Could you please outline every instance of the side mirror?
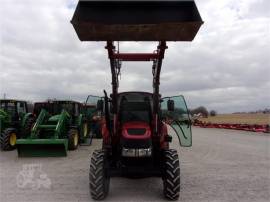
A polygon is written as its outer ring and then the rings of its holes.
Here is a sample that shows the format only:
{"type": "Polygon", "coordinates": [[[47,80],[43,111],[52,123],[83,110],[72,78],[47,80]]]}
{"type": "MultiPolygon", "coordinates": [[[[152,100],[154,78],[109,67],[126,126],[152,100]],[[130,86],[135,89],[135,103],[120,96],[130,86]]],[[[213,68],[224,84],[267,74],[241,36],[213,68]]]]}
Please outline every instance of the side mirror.
{"type": "Polygon", "coordinates": [[[99,111],[103,111],[104,105],[104,101],[102,100],[98,100],[97,103],[97,110],[99,111]]]}
{"type": "Polygon", "coordinates": [[[168,111],[174,111],[175,107],[174,106],[174,100],[168,100],[167,103],[167,107],[168,111]]]}

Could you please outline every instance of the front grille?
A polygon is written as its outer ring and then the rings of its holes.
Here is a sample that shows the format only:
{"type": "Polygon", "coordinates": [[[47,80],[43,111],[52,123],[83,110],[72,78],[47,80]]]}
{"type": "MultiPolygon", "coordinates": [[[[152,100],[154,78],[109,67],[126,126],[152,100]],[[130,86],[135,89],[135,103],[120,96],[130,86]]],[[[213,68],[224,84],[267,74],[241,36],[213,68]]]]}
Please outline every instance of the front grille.
{"type": "Polygon", "coordinates": [[[151,141],[151,139],[129,139],[123,138],[122,137],[121,142],[122,147],[129,148],[150,148],[152,146],[151,141]]]}
{"type": "Polygon", "coordinates": [[[127,129],[128,134],[131,135],[144,135],[146,131],[146,129],[144,128],[129,128],[131,129],[127,129]]]}

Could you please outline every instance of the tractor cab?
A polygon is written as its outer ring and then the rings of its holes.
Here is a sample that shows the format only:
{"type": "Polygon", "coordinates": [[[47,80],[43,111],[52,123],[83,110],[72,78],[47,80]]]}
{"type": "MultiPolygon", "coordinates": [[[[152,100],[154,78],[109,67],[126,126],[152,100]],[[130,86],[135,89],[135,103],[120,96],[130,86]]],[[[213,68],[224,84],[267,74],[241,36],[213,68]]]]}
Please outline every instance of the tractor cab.
{"type": "Polygon", "coordinates": [[[151,93],[139,92],[124,92],[126,93],[122,93],[118,94],[119,98],[119,103],[118,110],[119,118],[118,116],[119,121],[122,125],[126,123],[133,122],[142,122],[146,123],[150,125],[153,118],[153,113],[152,115],[153,109],[152,110],[153,102],[153,96],[151,93]]]}
{"type": "Polygon", "coordinates": [[[14,100],[8,99],[2,99],[4,100],[0,100],[0,109],[6,112],[10,117],[13,126],[18,126],[20,122],[23,118],[26,113],[28,113],[27,101],[14,100]]]}
{"type": "Polygon", "coordinates": [[[59,100],[53,100],[55,101],[39,102],[35,103],[33,113],[37,116],[38,116],[43,108],[44,111],[45,109],[47,113],[53,116],[56,115],[56,116],[60,114],[64,110],[73,118],[78,117],[81,111],[82,111],[81,107],[81,103],[75,101],[59,100]]]}
{"type": "Polygon", "coordinates": [[[81,103],[74,101],[56,100],[58,101],[53,101],[53,105],[52,114],[54,115],[61,114],[61,113],[64,109],[74,120],[76,116],[77,117],[78,117],[81,111],[81,103]]]}
{"type": "Polygon", "coordinates": [[[78,113],[80,109],[81,105],[81,103],[75,101],[59,100],[52,100],[54,101],[40,102],[36,102],[34,105],[34,114],[36,114],[38,115],[42,108],[43,109],[44,109],[53,115],[61,113],[61,112],[63,109],[70,113],[70,114],[74,114],[74,115],[78,113]]]}
{"type": "Polygon", "coordinates": [[[47,112],[52,113],[53,111],[53,106],[52,102],[48,101],[46,102],[38,102],[34,103],[34,107],[33,110],[34,115],[37,116],[39,115],[42,109],[45,109],[47,112]]]}

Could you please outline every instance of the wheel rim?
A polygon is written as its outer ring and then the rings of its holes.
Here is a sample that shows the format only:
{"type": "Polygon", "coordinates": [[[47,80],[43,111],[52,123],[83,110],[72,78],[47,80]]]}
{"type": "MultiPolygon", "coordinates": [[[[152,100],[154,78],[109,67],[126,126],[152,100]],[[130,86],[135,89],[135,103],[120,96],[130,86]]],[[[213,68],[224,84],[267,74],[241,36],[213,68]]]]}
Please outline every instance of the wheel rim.
{"type": "Polygon", "coordinates": [[[15,146],[17,137],[16,138],[16,133],[12,133],[10,136],[10,141],[9,141],[11,146],[15,146]]]}
{"type": "Polygon", "coordinates": [[[74,137],[74,146],[76,147],[78,144],[78,138],[79,140],[78,135],[78,133],[76,132],[73,137],[74,137]]]}
{"type": "Polygon", "coordinates": [[[88,128],[86,122],[83,127],[84,129],[83,128],[84,134],[83,134],[85,138],[87,136],[88,128]]]}

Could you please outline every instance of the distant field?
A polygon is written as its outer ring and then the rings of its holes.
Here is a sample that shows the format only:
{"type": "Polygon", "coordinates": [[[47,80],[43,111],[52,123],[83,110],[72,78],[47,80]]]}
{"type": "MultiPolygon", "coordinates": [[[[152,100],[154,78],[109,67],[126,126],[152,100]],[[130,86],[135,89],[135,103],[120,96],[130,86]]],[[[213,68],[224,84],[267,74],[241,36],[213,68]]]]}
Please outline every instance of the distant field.
{"type": "Polygon", "coordinates": [[[254,124],[270,124],[270,114],[223,114],[212,117],[204,118],[199,118],[199,120],[204,122],[219,123],[229,123],[254,124]]]}

